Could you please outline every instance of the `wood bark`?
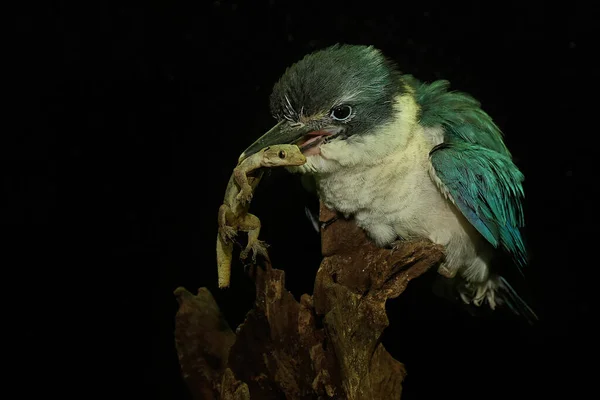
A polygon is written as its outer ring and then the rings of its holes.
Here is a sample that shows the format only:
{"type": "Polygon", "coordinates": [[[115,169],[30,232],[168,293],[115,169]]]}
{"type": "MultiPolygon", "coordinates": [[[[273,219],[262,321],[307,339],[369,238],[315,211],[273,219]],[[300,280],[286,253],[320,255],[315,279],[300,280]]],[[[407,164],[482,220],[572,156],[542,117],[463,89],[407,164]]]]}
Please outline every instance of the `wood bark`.
{"type": "Polygon", "coordinates": [[[406,374],[403,364],[392,357],[380,342],[382,332],[389,325],[384,302],[400,295],[409,282],[443,260],[442,248],[426,240],[398,242],[392,249],[377,248],[351,220],[336,219],[333,212],[321,206],[320,220],[327,225],[321,229],[323,259],[315,279],[313,295],[303,294],[299,302],[285,288],[285,272],[273,268],[268,260],[262,260],[262,265],[249,269],[256,285],[256,299],[253,307],[235,333],[229,328],[210,292],[202,287],[195,296],[183,288],[176,289],[175,294],[180,305],[176,317],[175,341],[184,378],[194,399],[400,399],[402,391],[402,382],[406,374]]]}

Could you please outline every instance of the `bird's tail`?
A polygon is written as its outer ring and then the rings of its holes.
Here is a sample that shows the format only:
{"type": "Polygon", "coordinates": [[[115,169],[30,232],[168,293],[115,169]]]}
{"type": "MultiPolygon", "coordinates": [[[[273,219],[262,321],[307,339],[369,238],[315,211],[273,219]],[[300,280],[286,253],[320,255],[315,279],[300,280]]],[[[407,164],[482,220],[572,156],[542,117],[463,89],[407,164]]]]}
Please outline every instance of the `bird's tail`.
{"type": "Polygon", "coordinates": [[[508,282],[504,277],[497,275],[492,277],[487,281],[480,284],[472,284],[460,277],[446,278],[438,275],[433,288],[434,293],[443,298],[461,303],[469,314],[476,316],[480,316],[487,315],[486,309],[490,311],[499,307],[504,307],[512,313],[521,317],[531,324],[537,321],[538,317],[526,301],[521,298],[513,287],[508,282]]]}
{"type": "Polygon", "coordinates": [[[526,319],[531,324],[538,320],[538,317],[532,309],[518,294],[503,276],[498,276],[498,286],[496,290],[497,295],[506,306],[514,313],[526,319]]]}

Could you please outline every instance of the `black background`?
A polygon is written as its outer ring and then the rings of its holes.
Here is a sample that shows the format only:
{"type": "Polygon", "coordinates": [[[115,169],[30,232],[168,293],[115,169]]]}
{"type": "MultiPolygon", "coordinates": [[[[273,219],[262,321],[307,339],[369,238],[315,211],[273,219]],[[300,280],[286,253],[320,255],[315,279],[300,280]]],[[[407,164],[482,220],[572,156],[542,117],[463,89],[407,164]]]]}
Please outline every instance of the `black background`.
{"type": "MultiPolygon", "coordinates": [[[[525,275],[529,298],[542,320],[533,329],[502,312],[477,318],[432,294],[429,277],[413,282],[405,294],[388,303],[391,326],[384,333],[384,344],[408,369],[404,398],[525,398],[541,395],[578,397],[591,387],[592,371],[587,365],[592,347],[590,256],[594,247],[585,243],[594,196],[581,192],[596,155],[592,82],[595,78],[592,57],[596,19],[592,10],[581,3],[509,2],[397,2],[393,4],[271,1],[166,2],[69,4],[62,2],[25,9],[14,15],[10,49],[16,52],[5,62],[16,69],[5,77],[6,85],[18,84],[7,110],[16,123],[3,134],[5,205],[1,216],[8,233],[5,290],[12,297],[9,329],[23,344],[14,367],[22,393],[85,386],[80,395],[103,390],[139,399],[145,391],[160,399],[190,399],[180,375],[173,340],[174,318],[178,306],[172,293],[178,285],[194,291],[203,285],[211,289],[233,328],[242,321],[253,300],[253,286],[236,263],[230,291],[216,290],[215,245],[216,217],[228,177],[241,151],[274,123],[267,108],[270,89],[285,68],[309,52],[337,42],[376,45],[406,72],[426,81],[442,78],[479,99],[505,133],[507,144],[526,177],[526,237],[532,256],[525,275]],[[58,371],[62,360],[67,367],[49,386],[32,385],[32,379],[58,371]]],[[[252,207],[263,223],[262,237],[270,244],[274,266],[285,269],[289,288],[296,297],[310,290],[320,258],[319,238],[304,215],[304,204],[312,200],[301,189],[298,179],[278,170],[261,183],[252,207]]]]}

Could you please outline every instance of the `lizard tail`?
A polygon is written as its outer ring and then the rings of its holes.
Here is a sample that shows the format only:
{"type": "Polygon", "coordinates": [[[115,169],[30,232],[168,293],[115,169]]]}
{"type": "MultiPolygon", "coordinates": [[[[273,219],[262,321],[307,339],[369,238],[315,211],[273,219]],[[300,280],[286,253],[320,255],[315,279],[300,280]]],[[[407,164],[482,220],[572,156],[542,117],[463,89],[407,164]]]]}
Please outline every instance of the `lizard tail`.
{"type": "Polygon", "coordinates": [[[231,268],[232,258],[233,244],[232,242],[226,243],[223,239],[220,234],[217,234],[217,243],[216,247],[217,253],[218,279],[218,285],[221,289],[229,287],[230,281],[231,268]]]}

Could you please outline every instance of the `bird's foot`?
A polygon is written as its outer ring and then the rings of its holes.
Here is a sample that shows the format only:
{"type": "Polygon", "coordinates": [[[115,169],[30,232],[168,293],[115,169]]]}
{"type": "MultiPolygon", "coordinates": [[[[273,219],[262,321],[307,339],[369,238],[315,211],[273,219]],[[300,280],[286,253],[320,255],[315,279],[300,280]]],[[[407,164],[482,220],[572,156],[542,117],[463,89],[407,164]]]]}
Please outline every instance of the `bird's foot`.
{"type": "Polygon", "coordinates": [[[256,240],[254,241],[249,241],[246,247],[240,254],[240,258],[244,260],[248,257],[249,253],[252,252],[252,262],[255,263],[257,255],[259,254],[264,257],[268,259],[268,254],[267,250],[268,244],[260,240],[256,240]]]}
{"type": "Polygon", "coordinates": [[[499,300],[496,296],[496,291],[498,287],[498,283],[492,279],[487,280],[487,281],[479,283],[474,283],[470,282],[465,284],[463,289],[459,291],[461,299],[467,304],[473,303],[474,305],[479,306],[484,303],[487,302],[491,309],[494,310],[499,303],[499,300]]]}
{"type": "Polygon", "coordinates": [[[387,246],[385,247],[390,250],[391,250],[392,253],[396,252],[403,244],[406,240],[403,238],[399,236],[394,241],[387,246]]]}
{"type": "Polygon", "coordinates": [[[442,262],[438,268],[438,273],[443,276],[450,279],[455,277],[457,273],[457,269],[455,268],[449,268],[449,264],[445,262],[442,262]]]}

